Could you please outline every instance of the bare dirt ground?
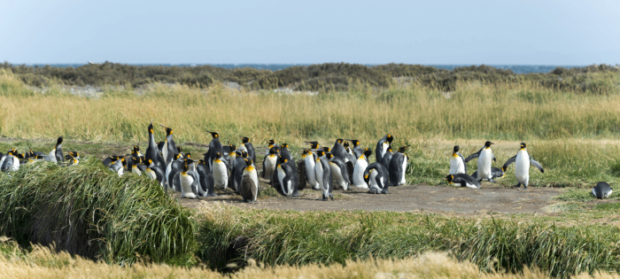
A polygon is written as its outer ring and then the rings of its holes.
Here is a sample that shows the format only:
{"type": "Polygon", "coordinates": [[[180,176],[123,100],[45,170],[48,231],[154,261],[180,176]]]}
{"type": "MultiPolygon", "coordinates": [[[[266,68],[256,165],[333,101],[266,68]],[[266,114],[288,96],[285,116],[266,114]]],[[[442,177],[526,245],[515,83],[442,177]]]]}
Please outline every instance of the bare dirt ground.
{"type": "Polygon", "coordinates": [[[192,208],[201,207],[206,203],[223,202],[246,208],[288,210],[358,210],[381,211],[405,211],[447,213],[483,213],[487,212],[510,213],[544,213],[543,208],[555,202],[551,198],[562,192],[562,189],[552,188],[528,188],[528,190],[521,190],[499,187],[489,184],[483,184],[482,189],[457,188],[446,186],[436,186],[420,185],[389,187],[389,194],[366,194],[367,190],[354,188],[346,192],[339,190],[334,192],[336,200],[332,201],[320,201],[321,192],[306,188],[299,197],[267,197],[252,204],[244,203],[238,195],[223,193],[216,197],[193,200],[182,199],[181,202],[184,206],[192,208]]]}

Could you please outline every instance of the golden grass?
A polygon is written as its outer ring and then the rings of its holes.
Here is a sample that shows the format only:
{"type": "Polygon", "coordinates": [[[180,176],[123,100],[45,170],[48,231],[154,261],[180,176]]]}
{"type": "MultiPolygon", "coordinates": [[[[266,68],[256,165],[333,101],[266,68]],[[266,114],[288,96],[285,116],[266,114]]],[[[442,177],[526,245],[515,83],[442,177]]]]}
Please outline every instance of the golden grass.
{"type": "MultiPolygon", "coordinates": [[[[179,85],[153,85],[137,96],[132,89],[106,92],[101,98],[85,98],[62,93],[53,87],[46,94],[34,93],[10,73],[3,71],[0,75],[0,132],[3,136],[23,138],[53,138],[62,135],[70,139],[135,142],[147,140],[146,127],[150,120],[172,127],[178,141],[208,142],[210,138],[205,129],[217,130],[225,141],[238,142],[238,135],[246,135],[261,143],[270,138],[299,145],[305,140],[320,139],[332,141],[336,138],[357,138],[367,142],[374,142],[386,133],[395,134],[398,145],[412,139],[429,138],[484,138],[516,140],[562,138],[618,138],[620,130],[620,94],[592,95],[553,91],[524,81],[518,84],[487,85],[476,82],[459,84],[455,92],[446,93],[416,85],[395,86],[380,91],[364,86],[353,87],[347,92],[324,94],[317,96],[280,94],[266,91],[259,92],[239,91],[216,84],[205,90],[195,89],[179,85]]],[[[164,138],[164,129],[156,129],[158,138],[164,138]]]]}
{"type": "MultiPolygon", "coordinates": [[[[54,253],[48,248],[35,245],[31,253],[23,254],[16,247],[14,252],[0,256],[0,278],[142,278],[295,278],[435,278],[547,278],[543,273],[527,269],[521,274],[507,274],[502,272],[492,273],[480,273],[477,266],[468,262],[459,262],[443,253],[428,252],[418,257],[399,260],[350,260],[344,265],[337,264],[326,266],[313,264],[301,266],[265,266],[251,261],[249,266],[236,273],[228,275],[199,267],[187,268],[148,264],[135,264],[129,267],[124,267],[95,262],[78,257],[73,257],[66,253],[54,253]]],[[[595,273],[594,278],[620,278],[617,274],[601,273],[595,273]]],[[[589,274],[581,274],[573,278],[592,278],[589,274]]]]}

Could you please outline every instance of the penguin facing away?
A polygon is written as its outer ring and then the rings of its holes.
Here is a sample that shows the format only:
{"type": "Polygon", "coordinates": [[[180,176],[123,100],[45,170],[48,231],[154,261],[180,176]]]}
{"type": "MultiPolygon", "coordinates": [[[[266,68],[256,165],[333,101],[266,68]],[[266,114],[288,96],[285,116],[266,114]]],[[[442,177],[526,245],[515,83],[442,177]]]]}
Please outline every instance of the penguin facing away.
{"type": "MultiPolygon", "coordinates": [[[[353,145],[352,151],[354,156],[356,159],[360,157],[363,153],[365,151],[361,148],[360,143],[360,141],[355,139],[348,139],[353,145]]],[[[368,158],[366,158],[367,160],[368,163],[368,158]]]]}
{"type": "Polygon", "coordinates": [[[390,162],[394,153],[391,145],[390,145],[383,156],[381,161],[379,162],[382,163],[387,170],[389,170],[389,168],[390,162]]]}
{"type": "Polygon", "coordinates": [[[241,184],[242,182],[244,170],[247,168],[245,159],[240,155],[236,155],[233,164],[231,174],[229,178],[229,186],[237,193],[239,193],[241,184]]]}
{"type": "Polygon", "coordinates": [[[173,157],[177,150],[177,147],[173,139],[173,130],[170,128],[160,124],[160,126],[164,128],[166,132],[166,137],[161,152],[162,152],[162,156],[167,164],[171,162],[173,159],[173,157]]]}
{"type": "Polygon", "coordinates": [[[200,185],[203,190],[203,197],[212,196],[217,196],[214,190],[215,184],[212,171],[209,168],[208,164],[204,160],[200,160],[196,168],[200,178],[200,185]]]}
{"type": "Polygon", "coordinates": [[[248,154],[248,158],[252,160],[253,163],[256,162],[256,155],[255,150],[251,142],[251,139],[247,137],[243,137],[242,135],[242,142],[248,154]]]}
{"type": "Polygon", "coordinates": [[[480,188],[480,180],[475,179],[467,174],[459,173],[461,174],[450,174],[446,176],[445,180],[447,180],[449,184],[449,185],[454,186],[465,187],[469,188],[478,189],[480,188]]]}
{"type": "Polygon", "coordinates": [[[450,161],[450,167],[449,174],[467,173],[467,165],[466,165],[464,157],[459,152],[460,148],[457,144],[456,146],[454,146],[452,155],[450,161]]]}
{"type": "Polygon", "coordinates": [[[388,180],[389,179],[387,170],[383,164],[375,162],[368,166],[364,172],[364,180],[369,187],[368,193],[373,194],[387,194],[389,185],[388,180]]]}
{"type": "MultiPolygon", "coordinates": [[[[334,199],[332,194],[333,188],[333,174],[331,170],[330,163],[324,151],[321,150],[320,153],[317,153],[318,156],[317,161],[316,168],[322,170],[321,173],[320,178],[323,182],[320,182],[322,193],[323,191],[322,198],[323,201],[327,201],[329,197],[332,201],[334,199]]],[[[317,179],[319,179],[319,175],[317,175],[317,179]]]]}
{"type": "Polygon", "coordinates": [[[506,161],[506,162],[501,169],[506,170],[510,164],[515,163],[515,176],[518,183],[513,187],[517,188],[523,185],[526,190],[529,182],[529,172],[530,164],[534,166],[544,173],[544,170],[540,163],[535,160],[531,157],[527,151],[526,147],[526,143],[522,142],[520,145],[520,149],[516,155],[506,161]]]}
{"type": "Polygon", "coordinates": [[[205,161],[209,164],[209,168],[213,170],[214,170],[214,165],[213,163],[216,157],[217,152],[218,154],[219,152],[221,157],[223,153],[223,148],[221,143],[219,139],[219,134],[216,132],[206,131],[211,134],[213,138],[212,139],[209,145],[209,149],[207,153],[208,155],[205,156],[205,161]]]}
{"type": "Polygon", "coordinates": [[[389,164],[389,168],[387,170],[389,174],[390,186],[400,186],[406,184],[406,169],[408,162],[408,156],[404,153],[409,146],[404,146],[399,148],[396,153],[393,154],[389,164]]]}
{"type": "Polygon", "coordinates": [[[327,153],[326,156],[329,161],[329,165],[331,169],[332,174],[335,183],[341,187],[344,191],[348,191],[350,183],[347,165],[339,158],[330,153],[327,153]]]}
{"type": "Polygon", "coordinates": [[[63,142],[63,138],[61,135],[57,140],[56,144],[53,150],[49,153],[48,158],[51,160],[49,161],[60,163],[65,161],[61,146],[63,142]]]}
{"type": "Polygon", "coordinates": [[[496,183],[492,178],[492,174],[491,169],[492,161],[496,161],[496,159],[492,152],[491,148],[492,142],[486,141],[484,147],[477,152],[472,154],[465,159],[465,163],[466,163],[475,158],[478,158],[478,169],[477,171],[478,179],[485,179],[491,182],[496,183]]]}
{"type": "Polygon", "coordinates": [[[294,165],[285,158],[282,158],[276,168],[276,171],[274,176],[278,181],[280,186],[280,190],[282,194],[286,196],[290,196],[294,197],[299,195],[297,191],[298,179],[296,175],[297,170],[295,169],[294,165]]]}
{"type": "Polygon", "coordinates": [[[244,200],[249,203],[257,202],[257,197],[259,190],[259,183],[258,176],[256,170],[253,166],[253,163],[251,159],[244,159],[245,167],[243,171],[241,183],[240,188],[240,193],[244,200]]]}
{"type": "Polygon", "coordinates": [[[608,183],[604,182],[598,182],[596,186],[592,189],[592,193],[595,197],[599,199],[603,199],[607,198],[612,194],[613,190],[608,183]]]}
{"type": "Polygon", "coordinates": [[[337,139],[330,153],[341,160],[345,163],[349,161],[349,157],[347,156],[347,152],[343,145],[344,141],[343,139],[337,139]]]}

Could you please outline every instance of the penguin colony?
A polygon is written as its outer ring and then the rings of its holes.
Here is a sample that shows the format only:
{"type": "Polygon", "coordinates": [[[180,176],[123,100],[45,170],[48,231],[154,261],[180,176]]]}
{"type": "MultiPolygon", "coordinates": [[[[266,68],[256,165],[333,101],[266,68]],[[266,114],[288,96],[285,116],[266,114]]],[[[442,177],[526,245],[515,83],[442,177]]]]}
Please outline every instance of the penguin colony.
{"type": "MultiPolygon", "coordinates": [[[[409,146],[403,146],[394,151],[392,145],[395,136],[387,134],[377,142],[374,163],[368,162],[373,150],[369,148],[362,148],[358,139],[337,139],[332,147],[323,147],[316,141],[306,141],[310,148],[303,149],[300,162],[296,163],[286,143],[279,144],[269,139],[266,154],[263,160],[261,177],[284,196],[294,197],[309,184],[312,189],[322,191],[322,200],[332,200],[334,187],[347,191],[353,186],[367,190],[371,194],[387,194],[389,186],[406,185],[405,171],[409,160],[405,152],[409,146]]],[[[207,131],[212,137],[208,150],[198,161],[189,153],[184,153],[174,142],[172,129],[161,125],[166,132],[165,140],[156,144],[152,123],[148,126],[149,144],[145,153],[141,153],[139,146],[134,146],[130,154],[123,156],[113,155],[103,159],[103,164],[111,171],[121,176],[127,171],[157,180],[164,189],[181,193],[182,198],[195,199],[201,197],[217,196],[215,189],[231,189],[249,203],[256,202],[260,188],[259,175],[256,168],[256,154],[250,138],[242,136],[239,148],[233,144],[222,145],[218,132],[207,131]]],[[[451,186],[479,189],[482,179],[494,183],[496,178],[503,178],[509,166],[515,164],[516,189],[522,185],[527,190],[530,166],[534,166],[543,174],[545,169],[527,152],[527,143],[521,143],[517,154],[507,160],[501,168],[491,167],[496,160],[491,149],[492,142],[487,141],[481,149],[465,158],[460,152],[459,146],[454,146],[450,161],[450,172],[445,178],[451,186]],[[467,162],[477,158],[477,168],[470,176],[467,172],[467,162]]],[[[5,172],[18,170],[20,165],[43,161],[51,161],[63,166],[79,165],[79,152],[73,151],[64,156],[62,149],[63,137],[60,136],[50,153],[32,151],[31,147],[26,153],[20,153],[14,148],[0,155],[0,170],[5,172]]],[[[599,199],[609,198],[613,190],[606,182],[599,182],[592,190],[592,194],[599,199]]]]}

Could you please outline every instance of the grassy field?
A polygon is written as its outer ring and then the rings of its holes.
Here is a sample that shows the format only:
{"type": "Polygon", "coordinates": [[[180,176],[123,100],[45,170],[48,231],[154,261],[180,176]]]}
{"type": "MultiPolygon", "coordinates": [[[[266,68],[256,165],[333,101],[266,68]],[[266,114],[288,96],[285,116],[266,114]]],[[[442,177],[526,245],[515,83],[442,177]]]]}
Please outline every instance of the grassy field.
{"type": "MultiPolygon", "coordinates": [[[[0,234],[14,238],[21,248],[10,242],[3,243],[0,276],[15,278],[21,276],[56,278],[62,274],[78,274],[86,269],[123,277],[270,277],[348,278],[357,271],[358,278],[444,277],[533,278],[551,276],[566,277],[577,273],[620,272],[619,226],[617,202],[592,204],[588,189],[597,181],[620,182],[620,104],[619,76],[611,73],[595,77],[611,87],[605,94],[555,89],[531,81],[488,83],[476,81],[458,82],[450,92],[416,84],[392,84],[382,90],[362,84],[352,84],[346,91],[312,95],[229,89],[217,81],[204,89],[182,85],[156,84],[138,93],[131,88],[109,91],[96,98],[73,96],[52,85],[44,95],[25,85],[22,80],[6,70],[0,70],[0,151],[16,148],[50,152],[56,137],[65,136],[64,151],[78,150],[86,159],[67,176],[66,169],[47,164],[29,166],[0,180],[0,234]],[[211,137],[205,130],[218,130],[222,141],[240,144],[239,135],[251,137],[260,149],[268,139],[289,143],[296,157],[305,140],[316,140],[331,147],[335,138],[355,138],[373,149],[377,140],[387,133],[395,135],[395,147],[409,144],[408,182],[439,185],[448,170],[452,145],[460,145],[465,156],[478,150],[486,139],[492,140],[498,168],[517,151],[519,141],[527,141],[529,153],[545,167],[544,175],[532,168],[531,187],[572,187],[561,195],[548,216],[521,214],[465,218],[461,216],[382,212],[295,212],[215,207],[194,212],[183,208],[154,184],[132,175],[119,178],[105,171],[96,159],[112,154],[125,154],[136,143],[146,149],[146,127],[151,120],[173,128],[176,142],[191,154],[202,154],[211,137]],[[61,250],[92,259],[101,259],[99,263],[52,252],[30,243],[55,244],[61,250]],[[239,271],[229,276],[206,268],[239,271]],[[120,266],[139,262],[128,269],[120,266]]],[[[513,167],[498,184],[505,186],[514,185],[513,167]]],[[[155,128],[157,140],[164,138],[164,129],[155,128]]],[[[470,174],[477,164],[469,163],[470,174]]]]}

